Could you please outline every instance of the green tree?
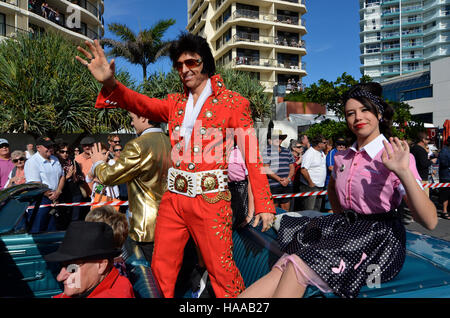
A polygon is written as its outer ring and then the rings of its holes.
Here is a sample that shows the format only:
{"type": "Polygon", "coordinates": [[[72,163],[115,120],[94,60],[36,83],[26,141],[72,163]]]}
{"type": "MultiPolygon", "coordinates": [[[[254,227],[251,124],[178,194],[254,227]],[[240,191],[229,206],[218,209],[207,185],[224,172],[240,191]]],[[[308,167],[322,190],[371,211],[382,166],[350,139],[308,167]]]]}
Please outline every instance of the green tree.
{"type": "MultiPolygon", "coordinates": [[[[97,111],[94,106],[99,91],[101,87],[92,77],[87,69],[74,59],[77,54],[76,45],[59,35],[52,33],[47,33],[31,38],[27,36],[22,36],[12,40],[5,40],[0,45],[0,132],[20,132],[30,134],[34,136],[45,135],[53,137],[60,133],[95,133],[116,130],[122,127],[129,127],[129,120],[125,111],[116,109],[97,111]]],[[[119,71],[117,76],[126,84],[132,86],[129,74],[119,71]]]]}
{"type": "MultiPolygon", "coordinates": [[[[348,137],[352,136],[345,123],[344,118],[344,106],[342,103],[342,98],[347,91],[354,85],[358,83],[367,83],[372,81],[370,77],[366,76],[361,77],[359,81],[355,80],[351,75],[344,73],[334,81],[329,81],[322,79],[306,88],[301,92],[292,93],[287,95],[285,100],[307,102],[314,102],[322,104],[326,106],[327,110],[335,113],[341,121],[340,123],[329,121],[325,121],[311,126],[307,133],[310,137],[320,134],[327,138],[336,138],[340,136],[348,137]]],[[[401,138],[411,138],[418,130],[423,129],[423,123],[412,121],[411,113],[410,111],[412,107],[406,103],[402,102],[394,102],[386,101],[393,107],[394,111],[392,132],[394,136],[401,138]]]]}
{"type": "Polygon", "coordinates": [[[308,129],[306,133],[309,137],[320,136],[320,135],[328,139],[336,140],[338,137],[342,137],[348,139],[352,138],[351,134],[347,126],[345,121],[336,121],[329,119],[327,119],[319,123],[314,124],[308,129]]]}
{"type": "Polygon", "coordinates": [[[321,79],[307,87],[302,91],[288,94],[285,99],[287,101],[292,101],[315,102],[326,106],[327,110],[335,113],[340,118],[344,117],[343,111],[342,98],[343,96],[351,87],[359,82],[371,82],[370,77],[366,76],[361,77],[359,81],[355,79],[350,75],[344,72],[342,75],[337,78],[335,82],[321,79]]]}
{"type": "Polygon", "coordinates": [[[128,27],[126,25],[117,23],[108,24],[108,29],[113,33],[120,38],[120,41],[106,38],[102,39],[100,43],[105,46],[112,49],[107,54],[112,57],[123,57],[132,64],[139,65],[142,67],[143,79],[147,79],[147,67],[151,64],[155,63],[158,58],[167,54],[169,46],[171,42],[163,40],[163,36],[169,27],[176,23],[172,18],[167,20],[161,20],[148,29],[142,30],[137,34],[128,27]]]}
{"type": "Polygon", "coordinates": [[[244,97],[249,100],[253,119],[263,120],[265,116],[266,118],[271,116],[272,105],[270,97],[267,93],[264,92],[265,86],[261,85],[259,80],[247,72],[240,71],[229,68],[219,68],[218,71],[221,75],[227,88],[240,94],[244,97]]]}
{"type": "MultiPolygon", "coordinates": [[[[270,116],[271,112],[271,101],[269,95],[264,92],[264,88],[256,78],[252,77],[249,73],[245,72],[237,71],[233,69],[218,69],[218,73],[220,73],[224,81],[225,86],[229,89],[238,93],[249,100],[253,119],[262,119],[266,116],[270,116]]],[[[139,90],[144,94],[150,97],[161,98],[165,98],[168,94],[175,93],[179,93],[183,92],[183,86],[177,71],[173,70],[166,74],[161,72],[152,74],[149,76],[148,80],[140,85],[139,90]]]]}

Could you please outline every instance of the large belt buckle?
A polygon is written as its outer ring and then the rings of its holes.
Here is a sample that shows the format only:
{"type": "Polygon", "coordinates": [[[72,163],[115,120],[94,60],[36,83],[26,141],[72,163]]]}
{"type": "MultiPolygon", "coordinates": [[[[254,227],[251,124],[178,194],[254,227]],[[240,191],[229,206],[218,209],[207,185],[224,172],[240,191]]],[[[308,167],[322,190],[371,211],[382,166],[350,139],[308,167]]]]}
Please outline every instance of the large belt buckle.
{"type": "Polygon", "coordinates": [[[219,181],[217,175],[213,173],[207,173],[201,177],[201,184],[200,184],[202,191],[202,193],[206,192],[210,192],[218,189],[219,185],[219,181]]]}
{"type": "Polygon", "coordinates": [[[196,197],[196,180],[195,175],[181,170],[177,170],[169,167],[168,176],[168,189],[172,192],[182,194],[191,197],[196,197]]]}
{"type": "Polygon", "coordinates": [[[198,185],[197,194],[204,193],[211,193],[225,191],[226,189],[227,179],[222,170],[212,170],[205,172],[199,172],[198,175],[199,184],[198,185]]]}

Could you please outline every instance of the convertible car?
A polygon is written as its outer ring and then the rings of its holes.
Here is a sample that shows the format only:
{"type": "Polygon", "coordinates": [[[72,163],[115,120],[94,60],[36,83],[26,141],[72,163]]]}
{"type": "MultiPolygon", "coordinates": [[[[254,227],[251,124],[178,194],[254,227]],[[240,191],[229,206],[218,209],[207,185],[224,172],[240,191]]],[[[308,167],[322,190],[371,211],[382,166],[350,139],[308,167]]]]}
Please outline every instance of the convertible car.
{"type": "MultiPolygon", "coordinates": [[[[27,212],[33,218],[47,188],[38,184],[26,184],[8,188],[0,193],[0,297],[22,298],[27,297],[50,297],[62,291],[62,285],[55,280],[59,270],[59,265],[45,262],[42,256],[57,249],[64,236],[64,231],[34,234],[28,234],[30,224],[27,220],[27,212]]],[[[402,271],[392,281],[374,286],[365,286],[361,291],[359,297],[366,298],[433,298],[450,297],[450,242],[417,233],[407,232],[407,256],[402,271]]],[[[258,228],[246,227],[233,232],[234,254],[235,261],[243,276],[246,285],[248,286],[267,273],[282,254],[276,241],[276,232],[272,229],[263,233],[258,228]]],[[[134,250],[125,244],[124,255],[130,280],[132,283],[137,297],[146,298],[162,297],[157,285],[151,273],[150,267],[138,250],[134,250]]],[[[324,294],[315,288],[308,287],[305,297],[316,297],[331,298],[336,296],[332,294],[324,294]]],[[[177,295],[184,297],[190,297],[189,284],[179,283],[177,295]]],[[[303,214],[313,217],[321,214],[313,211],[304,211],[303,214]]],[[[286,211],[279,210],[280,215],[286,211]]]]}

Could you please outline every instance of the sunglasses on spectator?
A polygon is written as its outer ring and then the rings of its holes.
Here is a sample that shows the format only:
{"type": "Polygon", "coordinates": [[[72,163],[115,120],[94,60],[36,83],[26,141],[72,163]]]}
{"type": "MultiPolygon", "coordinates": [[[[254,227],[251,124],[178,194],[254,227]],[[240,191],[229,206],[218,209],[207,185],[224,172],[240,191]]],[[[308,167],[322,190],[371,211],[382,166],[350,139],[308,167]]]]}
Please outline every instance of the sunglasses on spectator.
{"type": "Polygon", "coordinates": [[[66,150],[59,150],[59,153],[63,154],[68,153],[70,152],[66,150]]]}
{"type": "Polygon", "coordinates": [[[0,148],[9,148],[9,144],[5,143],[1,143],[3,144],[0,144],[0,148]]]}
{"type": "Polygon", "coordinates": [[[202,59],[200,58],[198,59],[188,59],[182,62],[175,62],[175,64],[174,65],[177,70],[180,71],[183,69],[183,64],[187,66],[190,69],[198,66],[202,63],[202,59]]]}
{"type": "Polygon", "coordinates": [[[19,161],[24,161],[27,159],[24,157],[19,157],[21,158],[13,159],[12,161],[13,163],[17,163],[19,161]]]}
{"type": "Polygon", "coordinates": [[[117,144],[118,143],[120,143],[120,140],[113,140],[113,142],[117,144]]]}
{"type": "Polygon", "coordinates": [[[122,148],[118,149],[115,149],[112,151],[117,152],[122,151],[122,148]]]}

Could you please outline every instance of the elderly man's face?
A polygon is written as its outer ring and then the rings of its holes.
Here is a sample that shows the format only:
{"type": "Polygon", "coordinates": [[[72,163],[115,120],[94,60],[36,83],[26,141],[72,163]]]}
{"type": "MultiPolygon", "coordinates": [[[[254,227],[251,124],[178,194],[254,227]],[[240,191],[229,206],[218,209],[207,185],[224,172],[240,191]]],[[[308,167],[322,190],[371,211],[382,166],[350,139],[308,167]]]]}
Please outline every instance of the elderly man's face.
{"type": "Polygon", "coordinates": [[[108,264],[108,260],[104,259],[105,260],[76,261],[63,263],[61,270],[57,277],[57,281],[64,283],[64,295],[72,297],[81,294],[91,289],[101,282],[107,273],[108,264]]]}

